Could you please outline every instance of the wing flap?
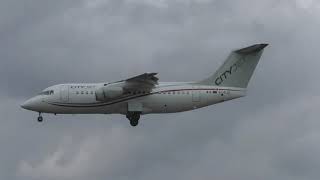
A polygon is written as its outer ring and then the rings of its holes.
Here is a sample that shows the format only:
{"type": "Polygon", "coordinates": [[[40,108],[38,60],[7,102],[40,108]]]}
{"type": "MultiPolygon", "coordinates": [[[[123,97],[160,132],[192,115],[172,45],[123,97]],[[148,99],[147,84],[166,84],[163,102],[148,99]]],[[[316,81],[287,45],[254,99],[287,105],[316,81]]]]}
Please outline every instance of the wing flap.
{"type": "Polygon", "coordinates": [[[155,76],[158,74],[156,73],[145,73],[125,80],[125,83],[124,88],[127,89],[152,89],[156,84],[157,86],[159,78],[155,76]]]}

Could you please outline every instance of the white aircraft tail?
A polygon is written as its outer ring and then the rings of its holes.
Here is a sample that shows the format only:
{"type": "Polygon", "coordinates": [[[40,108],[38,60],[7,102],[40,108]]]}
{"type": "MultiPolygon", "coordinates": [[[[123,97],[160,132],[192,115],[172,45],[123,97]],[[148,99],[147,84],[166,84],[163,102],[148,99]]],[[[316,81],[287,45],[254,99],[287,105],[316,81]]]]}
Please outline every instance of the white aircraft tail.
{"type": "Polygon", "coordinates": [[[259,61],[264,49],[269,44],[256,44],[256,45],[233,51],[229,56],[222,66],[216,71],[214,75],[202,81],[198,82],[200,84],[207,85],[211,85],[227,87],[232,87],[247,88],[250,79],[259,61]]]}

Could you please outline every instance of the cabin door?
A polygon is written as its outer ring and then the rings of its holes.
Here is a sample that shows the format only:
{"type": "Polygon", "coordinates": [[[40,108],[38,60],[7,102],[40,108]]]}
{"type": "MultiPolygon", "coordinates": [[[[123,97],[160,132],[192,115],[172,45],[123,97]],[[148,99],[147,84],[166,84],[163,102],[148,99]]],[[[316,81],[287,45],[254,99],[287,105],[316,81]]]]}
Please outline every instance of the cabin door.
{"type": "Polygon", "coordinates": [[[69,86],[67,85],[61,85],[60,90],[60,98],[62,102],[68,102],[69,100],[69,86]]]}
{"type": "Polygon", "coordinates": [[[196,86],[193,86],[192,95],[192,101],[195,102],[200,102],[200,91],[199,89],[198,91],[196,86]]]}

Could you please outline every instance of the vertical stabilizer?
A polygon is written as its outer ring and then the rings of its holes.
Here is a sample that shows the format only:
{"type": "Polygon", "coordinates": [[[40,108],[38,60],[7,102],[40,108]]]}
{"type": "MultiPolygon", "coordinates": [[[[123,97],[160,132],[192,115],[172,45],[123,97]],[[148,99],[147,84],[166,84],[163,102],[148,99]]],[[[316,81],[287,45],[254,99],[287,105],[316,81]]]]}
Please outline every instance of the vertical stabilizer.
{"type": "Polygon", "coordinates": [[[204,80],[199,82],[200,84],[207,85],[221,86],[228,87],[232,87],[247,88],[248,84],[253,73],[260,59],[264,49],[269,44],[257,44],[252,46],[237,50],[232,52],[222,66],[216,71],[214,75],[204,80]]]}

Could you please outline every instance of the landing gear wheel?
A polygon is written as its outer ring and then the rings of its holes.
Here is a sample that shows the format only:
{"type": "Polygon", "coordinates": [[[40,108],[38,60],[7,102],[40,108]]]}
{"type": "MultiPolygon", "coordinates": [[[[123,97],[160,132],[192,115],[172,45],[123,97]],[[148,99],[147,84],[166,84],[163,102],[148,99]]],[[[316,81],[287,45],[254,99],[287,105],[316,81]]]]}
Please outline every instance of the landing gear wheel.
{"type": "Polygon", "coordinates": [[[127,112],[129,113],[125,116],[129,119],[130,123],[130,125],[134,127],[138,125],[139,123],[140,116],[141,112],[127,112]]]}
{"type": "Polygon", "coordinates": [[[130,125],[133,127],[137,126],[139,122],[138,120],[130,120],[130,125]]]}
{"type": "Polygon", "coordinates": [[[37,120],[39,121],[37,122],[42,122],[43,121],[43,117],[41,116],[41,112],[39,112],[39,115],[37,120]]]}
{"type": "Polygon", "coordinates": [[[39,121],[37,122],[42,122],[43,121],[43,117],[41,116],[39,116],[37,120],[39,121]]]}

